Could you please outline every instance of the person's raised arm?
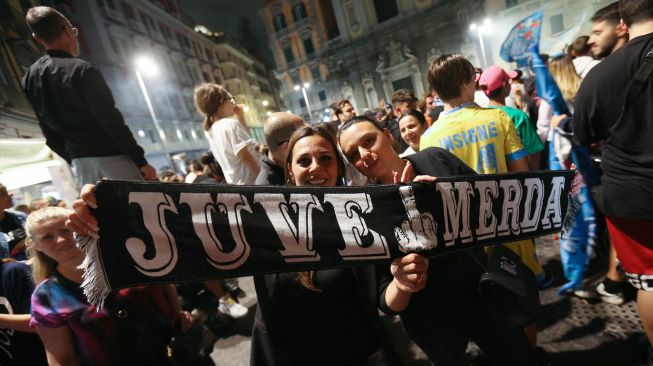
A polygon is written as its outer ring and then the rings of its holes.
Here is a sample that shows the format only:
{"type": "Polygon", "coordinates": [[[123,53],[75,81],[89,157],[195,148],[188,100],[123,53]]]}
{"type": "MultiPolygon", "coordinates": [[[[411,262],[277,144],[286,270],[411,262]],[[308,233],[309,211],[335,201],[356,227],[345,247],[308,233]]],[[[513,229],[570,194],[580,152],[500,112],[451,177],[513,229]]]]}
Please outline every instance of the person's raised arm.
{"type": "Polygon", "coordinates": [[[252,156],[247,148],[243,148],[238,152],[237,156],[241,158],[243,162],[247,167],[255,176],[259,174],[260,168],[259,162],[252,156]]]}
{"type": "Polygon", "coordinates": [[[90,208],[97,208],[97,203],[94,191],[95,185],[89,184],[83,186],[82,190],[80,194],[80,199],[73,201],[73,207],[74,211],[68,216],[68,220],[66,222],[66,227],[80,235],[87,235],[97,239],[99,230],[97,220],[91,213],[90,208]]]}

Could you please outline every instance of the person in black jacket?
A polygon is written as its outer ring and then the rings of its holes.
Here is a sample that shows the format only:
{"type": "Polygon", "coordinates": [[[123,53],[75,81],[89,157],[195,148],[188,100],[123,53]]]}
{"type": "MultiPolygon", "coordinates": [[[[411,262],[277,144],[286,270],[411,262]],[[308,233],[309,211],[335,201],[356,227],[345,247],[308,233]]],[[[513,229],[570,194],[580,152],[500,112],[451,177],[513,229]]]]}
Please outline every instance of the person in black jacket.
{"type": "Polygon", "coordinates": [[[297,129],[305,125],[304,121],[298,116],[287,112],[275,112],[268,118],[263,127],[265,142],[268,147],[268,153],[262,158],[261,170],[256,181],[256,185],[281,185],[285,184],[284,171],[284,163],[289,139],[293,132],[297,129]]]}
{"type": "Polygon", "coordinates": [[[156,171],[146,160],[143,149],[138,145],[115,104],[112,94],[99,70],[88,62],[75,58],[81,54],[77,38],[78,31],[60,12],[48,7],[41,6],[28,9],[26,20],[35,40],[46,48],[47,54],[35,62],[26,73],[22,81],[23,91],[34,109],[47,144],[55,152],[73,166],[79,185],[93,183],[104,177],[116,179],[145,180],[156,180],[156,171]]]}
{"type": "MultiPolygon", "coordinates": [[[[466,252],[461,251],[430,260],[426,286],[422,291],[412,294],[407,305],[402,308],[386,302],[387,297],[383,295],[393,280],[388,272],[381,281],[380,287],[379,306],[387,314],[399,314],[408,334],[436,365],[466,365],[465,352],[469,340],[473,339],[494,365],[529,365],[534,363],[534,356],[523,331],[506,332],[491,316],[477,289],[482,270],[466,252]]],[[[388,184],[412,181],[434,182],[436,177],[463,175],[476,175],[475,171],[454,155],[441,148],[428,148],[401,159],[392,147],[393,138],[390,132],[365,117],[357,117],[345,124],[338,133],[339,144],[345,156],[363,174],[381,184],[388,184]]],[[[478,258],[483,258],[483,251],[471,249],[478,258]]]]}

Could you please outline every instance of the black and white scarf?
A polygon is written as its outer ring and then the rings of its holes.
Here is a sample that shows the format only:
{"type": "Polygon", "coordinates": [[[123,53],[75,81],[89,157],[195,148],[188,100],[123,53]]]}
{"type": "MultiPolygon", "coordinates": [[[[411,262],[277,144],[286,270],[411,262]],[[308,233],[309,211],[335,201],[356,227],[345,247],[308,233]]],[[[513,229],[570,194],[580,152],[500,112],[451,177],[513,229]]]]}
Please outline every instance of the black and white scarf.
{"type": "Polygon", "coordinates": [[[255,274],[312,270],[389,262],[410,252],[432,257],[468,248],[497,244],[541,236],[562,230],[567,212],[573,171],[557,171],[439,178],[436,184],[419,183],[354,187],[316,187],[204,185],[115,181],[100,181],[95,192],[99,209],[93,211],[99,222],[99,241],[88,237],[77,237],[78,245],[85,251],[83,288],[90,302],[101,307],[104,297],[112,290],[144,284],[167,283],[237,277],[255,274]]]}

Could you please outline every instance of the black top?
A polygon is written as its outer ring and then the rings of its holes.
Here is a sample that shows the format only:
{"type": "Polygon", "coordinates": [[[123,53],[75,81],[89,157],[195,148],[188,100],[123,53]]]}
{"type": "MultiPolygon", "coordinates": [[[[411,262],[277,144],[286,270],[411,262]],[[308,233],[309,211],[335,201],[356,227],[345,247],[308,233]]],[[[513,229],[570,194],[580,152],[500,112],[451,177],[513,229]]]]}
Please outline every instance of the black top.
{"type": "Polygon", "coordinates": [[[634,101],[632,105],[628,106],[621,123],[613,129],[624,103],[629,84],[646,55],[653,47],[653,34],[648,34],[634,39],[592,69],[585,78],[577,94],[574,110],[573,127],[576,141],[582,145],[587,145],[602,140],[606,140],[602,150],[603,188],[603,197],[606,215],[616,217],[633,218],[653,220],[653,145],[653,77],[649,77],[648,84],[634,101]]]}
{"type": "Polygon", "coordinates": [[[99,70],[88,62],[74,57],[62,51],[50,50],[30,67],[23,79],[23,91],[33,107],[48,146],[69,163],[75,158],[128,155],[139,168],[147,164],[143,149],[138,145],[115,104],[110,90],[99,70]]]}
{"type": "MultiPolygon", "coordinates": [[[[30,301],[34,286],[31,276],[31,268],[23,262],[5,263],[0,262],[0,314],[30,314],[30,301]]],[[[21,332],[0,328],[0,361],[0,365],[47,365],[44,348],[37,334],[21,332]]]]}
{"type": "Polygon", "coordinates": [[[258,275],[254,276],[258,300],[258,307],[252,337],[250,365],[361,365],[370,355],[382,349],[389,365],[395,365],[399,363],[391,341],[378,315],[377,306],[379,295],[375,268],[370,266],[314,271],[313,282],[318,291],[306,288],[299,281],[296,273],[258,275]]]}
{"type": "MultiPolygon", "coordinates": [[[[472,306],[478,296],[477,287],[482,271],[480,267],[464,251],[460,251],[430,259],[426,287],[419,292],[412,295],[409,305],[401,314],[404,326],[413,339],[419,344],[437,334],[446,333],[452,331],[448,328],[448,318],[456,318],[456,314],[475,310],[472,306]],[[433,326],[438,323],[441,327],[433,326]]],[[[477,173],[456,156],[446,150],[436,147],[430,147],[403,158],[410,161],[417,175],[428,175],[438,177],[469,175],[476,175],[477,173]]],[[[389,269],[382,278],[380,285],[380,290],[383,295],[392,279],[389,269]]],[[[387,314],[396,314],[393,310],[389,308],[385,301],[385,296],[381,295],[379,299],[380,308],[387,314]]],[[[473,249],[477,258],[485,258],[482,249],[473,249]]],[[[461,328],[464,324],[458,324],[461,328]]]]}
{"type": "Polygon", "coordinates": [[[265,155],[261,160],[264,165],[261,169],[266,169],[267,179],[267,184],[272,185],[285,185],[285,172],[283,167],[278,165],[273,162],[265,155]]]}

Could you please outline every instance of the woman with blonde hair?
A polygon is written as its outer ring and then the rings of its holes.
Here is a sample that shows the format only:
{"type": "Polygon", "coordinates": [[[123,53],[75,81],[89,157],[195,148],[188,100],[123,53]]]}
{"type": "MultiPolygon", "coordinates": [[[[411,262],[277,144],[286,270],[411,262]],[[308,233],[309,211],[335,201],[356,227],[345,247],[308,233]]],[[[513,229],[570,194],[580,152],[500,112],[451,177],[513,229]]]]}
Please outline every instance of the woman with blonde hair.
{"type": "Polygon", "coordinates": [[[194,99],[197,110],[204,115],[204,127],[212,153],[218,163],[222,168],[226,182],[230,184],[254,184],[260,169],[260,163],[256,149],[257,143],[251,136],[245,125],[242,105],[238,105],[235,99],[228,91],[218,84],[205,83],[195,88],[194,93],[194,99]]]}
{"type": "Polygon", "coordinates": [[[120,290],[110,294],[101,310],[89,304],[80,286],[83,272],[79,267],[84,259],[84,254],[75,244],[72,231],[64,225],[71,210],[58,207],[47,207],[34,212],[27,219],[28,248],[33,261],[33,274],[37,287],[32,295],[30,327],[34,328],[44,344],[49,365],[92,365],[145,364],[162,365],[169,364],[167,348],[174,322],[180,321],[182,330],[188,329],[191,321],[189,312],[178,311],[178,298],[170,299],[162,286],[145,286],[120,290]]]}
{"type": "MultiPolygon", "coordinates": [[[[577,74],[572,59],[565,55],[551,59],[548,64],[548,69],[559,88],[570,112],[573,113],[573,104],[578,90],[582,81],[581,77],[577,74]]],[[[553,115],[553,111],[550,105],[542,98],[539,106],[537,125],[537,132],[543,142],[551,141],[551,122],[553,115]]]]}

